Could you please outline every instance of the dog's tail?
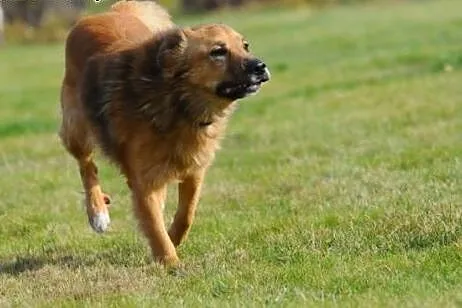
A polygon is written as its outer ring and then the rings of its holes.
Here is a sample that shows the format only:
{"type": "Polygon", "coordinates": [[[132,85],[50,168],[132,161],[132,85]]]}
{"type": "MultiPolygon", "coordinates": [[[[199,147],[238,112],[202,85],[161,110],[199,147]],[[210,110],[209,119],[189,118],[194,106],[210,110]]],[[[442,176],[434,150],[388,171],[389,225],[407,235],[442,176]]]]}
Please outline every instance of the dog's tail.
{"type": "Polygon", "coordinates": [[[173,22],[171,21],[171,17],[167,11],[155,2],[151,1],[135,1],[124,0],[117,2],[111,6],[111,10],[120,14],[127,14],[136,17],[152,31],[157,32],[163,31],[174,26],[173,22]]]}

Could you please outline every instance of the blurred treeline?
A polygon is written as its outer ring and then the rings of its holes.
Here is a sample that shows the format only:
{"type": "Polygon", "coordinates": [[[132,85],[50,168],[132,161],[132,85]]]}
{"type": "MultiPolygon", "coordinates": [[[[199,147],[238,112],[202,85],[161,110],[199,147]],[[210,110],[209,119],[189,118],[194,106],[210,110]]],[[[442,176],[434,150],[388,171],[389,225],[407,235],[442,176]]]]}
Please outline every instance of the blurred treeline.
{"type": "MultiPolygon", "coordinates": [[[[16,43],[45,42],[49,42],[63,39],[69,28],[80,16],[106,10],[109,6],[119,0],[0,0],[0,42],[4,41],[16,43]]],[[[159,0],[159,3],[167,8],[173,15],[180,14],[187,14],[202,13],[219,9],[241,7],[249,4],[262,6],[273,5],[299,5],[326,6],[342,4],[369,2],[378,0],[159,0]]],[[[138,0],[141,1],[153,1],[151,0],[138,0]]]]}

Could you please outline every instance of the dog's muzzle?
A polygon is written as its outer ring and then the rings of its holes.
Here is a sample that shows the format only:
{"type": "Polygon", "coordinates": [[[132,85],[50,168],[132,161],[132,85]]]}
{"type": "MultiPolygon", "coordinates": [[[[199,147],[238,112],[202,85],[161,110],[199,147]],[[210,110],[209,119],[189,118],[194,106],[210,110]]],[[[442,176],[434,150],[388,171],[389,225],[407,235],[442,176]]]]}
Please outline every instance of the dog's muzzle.
{"type": "Polygon", "coordinates": [[[262,83],[269,81],[270,77],[270,73],[265,63],[258,59],[254,59],[247,62],[246,70],[250,77],[250,85],[248,86],[246,95],[257,93],[260,88],[262,83]]]}
{"type": "Polygon", "coordinates": [[[269,81],[270,77],[270,73],[265,63],[262,61],[258,59],[253,59],[246,62],[245,68],[246,72],[257,82],[263,83],[269,81]]]}
{"type": "Polygon", "coordinates": [[[254,94],[258,92],[262,84],[270,80],[270,73],[265,63],[258,59],[250,59],[245,62],[243,66],[245,78],[241,81],[232,81],[224,82],[219,85],[217,89],[217,93],[219,96],[226,97],[232,99],[239,99],[254,94]]]}

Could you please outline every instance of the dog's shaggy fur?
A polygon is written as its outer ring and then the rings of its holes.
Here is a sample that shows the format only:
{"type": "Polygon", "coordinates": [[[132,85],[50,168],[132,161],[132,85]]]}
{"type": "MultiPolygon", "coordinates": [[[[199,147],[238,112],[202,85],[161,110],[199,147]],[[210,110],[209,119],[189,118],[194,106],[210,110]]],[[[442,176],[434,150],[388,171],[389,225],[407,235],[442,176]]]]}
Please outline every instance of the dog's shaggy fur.
{"type": "Polygon", "coordinates": [[[234,101],[256,92],[261,84],[270,78],[264,64],[249,53],[248,44],[241,35],[229,27],[219,24],[204,25],[188,28],[179,28],[173,24],[167,12],[153,2],[120,1],[108,12],[84,18],[72,29],[67,39],[65,73],[61,92],[62,122],[60,136],[65,147],[78,161],[82,181],[86,195],[86,205],[89,222],[95,231],[104,232],[110,223],[108,208],[110,200],[101,190],[93,157],[94,148],[97,144],[107,157],[119,167],[132,192],[134,208],[142,230],[148,239],[154,256],[158,261],[168,264],[178,264],[176,248],[186,236],[192,223],[204,176],[213,159],[228,118],[233,111],[234,101]],[[168,233],[164,225],[162,208],[165,201],[167,184],[179,180],[179,199],[177,211],[168,233]]]}

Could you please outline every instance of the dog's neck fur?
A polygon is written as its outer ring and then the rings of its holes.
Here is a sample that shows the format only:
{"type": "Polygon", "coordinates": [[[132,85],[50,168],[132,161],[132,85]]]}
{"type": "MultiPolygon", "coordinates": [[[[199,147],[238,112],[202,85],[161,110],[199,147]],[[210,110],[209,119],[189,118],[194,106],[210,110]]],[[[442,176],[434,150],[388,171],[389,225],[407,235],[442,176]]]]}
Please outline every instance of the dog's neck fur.
{"type": "MultiPolygon", "coordinates": [[[[139,96],[135,103],[136,108],[135,113],[143,119],[149,121],[156,130],[160,133],[174,129],[179,126],[186,125],[193,129],[200,130],[214,124],[219,124],[231,113],[233,103],[231,102],[223,106],[213,108],[213,106],[218,104],[207,97],[198,96],[194,97],[180,89],[175,89],[171,88],[168,94],[163,94],[152,92],[144,92],[144,96],[139,96]],[[147,96],[146,93],[153,93],[147,96]]],[[[144,86],[149,87],[154,85],[147,84],[144,86]]]]}

